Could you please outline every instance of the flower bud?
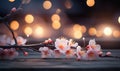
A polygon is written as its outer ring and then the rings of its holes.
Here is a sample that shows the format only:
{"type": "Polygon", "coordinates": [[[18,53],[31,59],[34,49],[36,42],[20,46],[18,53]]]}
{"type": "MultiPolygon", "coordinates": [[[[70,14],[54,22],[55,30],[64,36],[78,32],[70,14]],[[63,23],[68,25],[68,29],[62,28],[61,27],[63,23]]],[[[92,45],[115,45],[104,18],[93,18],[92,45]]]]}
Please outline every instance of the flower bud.
{"type": "Polygon", "coordinates": [[[12,13],[16,12],[16,8],[14,6],[11,10],[12,13]]]}
{"type": "Polygon", "coordinates": [[[24,56],[28,56],[28,52],[25,51],[24,54],[24,56]]]}
{"type": "Polygon", "coordinates": [[[110,56],[111,54],[111,52],[107,52],[106,55],[106,56],[110,56]]]}

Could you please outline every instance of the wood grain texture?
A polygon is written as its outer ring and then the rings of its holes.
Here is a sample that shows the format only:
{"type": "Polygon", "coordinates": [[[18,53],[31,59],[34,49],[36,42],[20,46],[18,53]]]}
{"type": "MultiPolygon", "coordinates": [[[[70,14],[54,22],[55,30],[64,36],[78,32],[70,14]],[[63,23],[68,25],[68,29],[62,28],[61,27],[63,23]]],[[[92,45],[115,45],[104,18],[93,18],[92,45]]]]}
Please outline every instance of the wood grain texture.
{"type": "MultiPolygon", "coordinates": [[[[85,70],[90,69],[97,69],[95,70],[100,69],[98,70],[104,69],[108,69],[106,70],[111,69],[109,70],[114,69],[120,70],[120,58],[112,58],[106,57],[100,58],[96,60],[91,61],[87,60],[78,61],[77,62],[75,58],[72,58],[68,59],[63,57],[61,58],[48,58],[44,59],[40,58],[40,53],[32,51],[29,51],[29,56],[23,56],[23,55],[21,52],[20,55],[13,60],[0,60],[0,69],[44,69],[42,70],[47,69],[60,69],[58,68],[63,69],[81,69],[85,70]]],[[[120,56],[120,50],[112,50],[108,49],[110,50],[103,50],[104,53],[108,51],[111,51],[113,56],[120,56]]]]}

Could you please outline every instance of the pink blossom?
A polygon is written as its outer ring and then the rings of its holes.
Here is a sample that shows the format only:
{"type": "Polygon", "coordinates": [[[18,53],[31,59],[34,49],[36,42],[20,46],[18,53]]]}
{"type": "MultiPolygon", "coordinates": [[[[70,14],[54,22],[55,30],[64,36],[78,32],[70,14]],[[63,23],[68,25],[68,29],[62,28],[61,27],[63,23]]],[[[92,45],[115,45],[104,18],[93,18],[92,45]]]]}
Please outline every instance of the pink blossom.
{"type": "Polygon", "coordinates": [[[18,56],[18,52],[13,48],[9,48],[11,49],[4,49],[0,50],[0,59],[11,59],[9,60],[16,58],[14,57],[18,56]]]}
{"type": "Polygon", "coordinates": [[[63,38],[59,39],[56,39],[55,44],[56,49],[60,51],[61,53],[65,54],[66,51],[70,49],[70,46],[68,44],[68,40],[67,40],[63,38]]]}
{"type": "Polygon", "coordinates": [[[53,52],[52,53],[52,49],[51,51],[48,47],[43,47],[39,48],[39,51],[41,51],[41,57],[44,58],[51,57],[53,52]]]}
{"type": "MultiPolygon", "coordinates": [[[[20,36],[19,36],[15,39],[17,39],[17,44],[20,45],[24,45],[27,41],[27,40],[20,36]]],[[[15,43],[15,41],[13,39],[11,42],[11,45],[14,45],[15,43]]]]}
{"type": "Polygon", "coordinates": [[[98,53],[94,50],[90,49],[92,50],[88,50],[86,53],[86,56],[87,60],[96,60],[98,57],[98,53]]]}
{"type": "Polygon", "coordinates": [[[68,42],[68,45],[71,47],[77,47],[78,45],[78,43],[73,41],[71,38],[68,42]]]}
{"type": "Polygon", "coordinates": [[[6,35],[1,35],[0,38],[0,45],[7,45],[11,43],[11,38],[6,35]]]}
{"type": "Polygon", "coordinates": [[[70,49],[65,52],[67,58],[73,57],[74,53],[74,50],[70,49]]]}
{"type": "Polygon", "coordinates": [[[110,56],[112,53],[111,52],[107,52],[106,55],[106,56],[110,56]]]}
{"type": "Polygon", "coordinates": [[[55,58],[59,58],[61,55],[60,51],[56,49],[55,48],[54,53],[55,58]]]}

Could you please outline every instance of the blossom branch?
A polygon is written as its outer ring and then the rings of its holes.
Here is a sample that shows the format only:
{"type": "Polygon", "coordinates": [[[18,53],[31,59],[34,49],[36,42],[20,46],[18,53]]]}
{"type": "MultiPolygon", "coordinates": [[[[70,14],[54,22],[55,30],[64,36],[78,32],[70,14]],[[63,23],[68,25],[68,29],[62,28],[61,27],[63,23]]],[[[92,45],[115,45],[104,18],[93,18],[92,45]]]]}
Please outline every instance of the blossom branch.
{"type": "Polygon", "coordinates": [[[7,28],[8,28],[12,35],[15,42],[15,45],[17,45],[17,41],[15,37],[14,33],[10,27],[8,26],[8,22],[5,23],[5,24],[7,28]]]}
{"type": "Polygon", "coordinates": [[[41,44],[35,44],[23,45],[16,45],[4,46],[0,46],[0,48],[37,48],[35,49],[42,47],[49,47],[51,49],[55,49],[55,46],[53,45],[47,45],[43,44],[39,43],[41,44]]]}

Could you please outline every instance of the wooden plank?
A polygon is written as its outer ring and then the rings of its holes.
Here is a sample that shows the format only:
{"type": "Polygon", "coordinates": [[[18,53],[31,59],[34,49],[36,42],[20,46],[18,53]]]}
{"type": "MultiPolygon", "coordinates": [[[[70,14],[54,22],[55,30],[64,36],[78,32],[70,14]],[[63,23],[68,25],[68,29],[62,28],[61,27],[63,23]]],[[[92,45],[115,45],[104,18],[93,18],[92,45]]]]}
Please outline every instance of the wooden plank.
{"type": "MultiPolygon", "coordinates": [[[[6,69],[13,68],[83,68],[81,69],[88,68],[100,68],[98,69],[103,68],[120,68],[120,59],[118,58],[111,58],[107,57],[103,58],[100,58],[97,60],[88,61],[90,60],[75,61],[77,60],[74,58],[66,59],[68,58],[48,58],[44,59],[40,58],[40,53],[30,51],[29,56],[23,56],[21,52],[20,54],[21,55],[17,57],[13,60],[3,60],[1,61],[0,59],[0,69],[8,68],[6,69]]],[[[111,51],[114,56],[120,56],[120,50],[103,50],[104,52],[111,51]]]]}

